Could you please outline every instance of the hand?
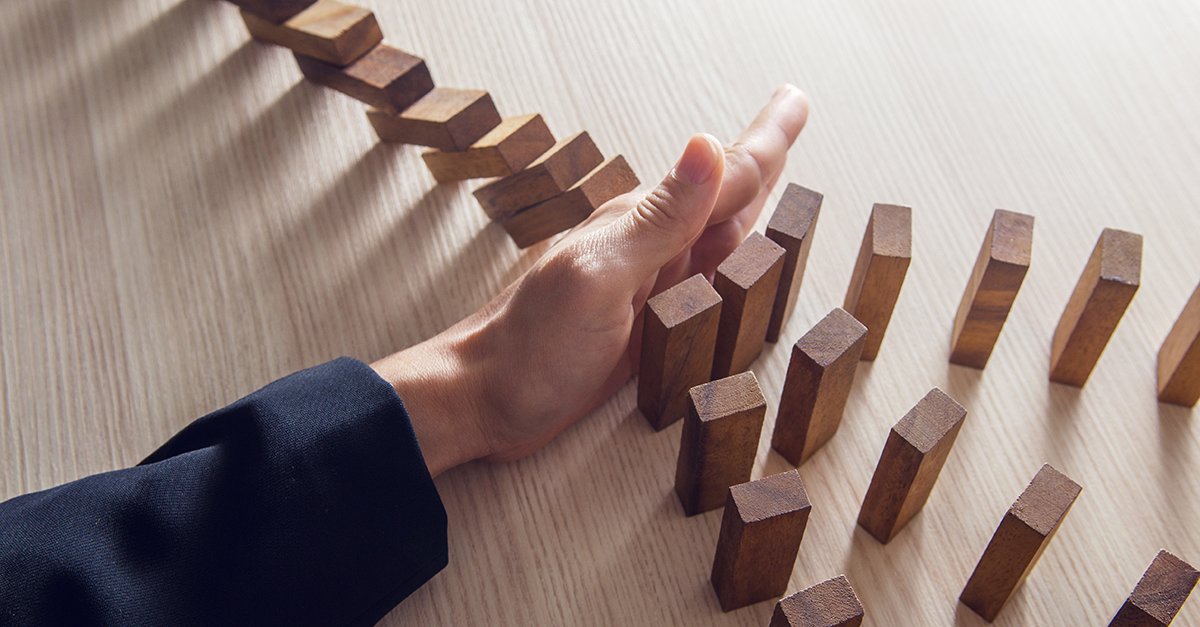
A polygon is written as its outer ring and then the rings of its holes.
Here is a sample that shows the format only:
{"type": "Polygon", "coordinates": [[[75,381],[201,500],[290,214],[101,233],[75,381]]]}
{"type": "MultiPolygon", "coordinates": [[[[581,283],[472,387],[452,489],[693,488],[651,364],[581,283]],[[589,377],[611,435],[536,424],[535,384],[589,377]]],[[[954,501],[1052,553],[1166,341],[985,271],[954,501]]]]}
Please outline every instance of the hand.
{"type": "Polygon", "coordinates": [[[479,311],[435,337],[371,365],[394,388],[406,405],[431,475],[476,458],[503,462],[531,454],[607,399],[635,373],[639,361],[642,309],[648,298],[699,272],[711,278],[719,264],[748,235],[785,164],[787,152],[806,122],[809,102],[800,90],[785,84],[732,146],[724,151],[717,140],[704,134],[692,137],[675,167],[657,187],[647,193],[626,194],[607,203],[551,248],[530,270],[479,311]]]}

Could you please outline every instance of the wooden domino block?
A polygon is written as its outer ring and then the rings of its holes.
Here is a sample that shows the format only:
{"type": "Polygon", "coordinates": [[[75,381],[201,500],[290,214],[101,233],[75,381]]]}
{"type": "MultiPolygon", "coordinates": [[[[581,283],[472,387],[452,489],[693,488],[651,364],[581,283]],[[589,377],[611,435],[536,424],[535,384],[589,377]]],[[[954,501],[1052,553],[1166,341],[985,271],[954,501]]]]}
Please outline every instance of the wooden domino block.
{"type": "Polygon", "coordinates": [[[766,342],[777,342],[783,326],[790,317],[802,282],[817,220],[823,200],[823,194],[789,183],[769,222],[765,233],[767,237],[786,250],[781,276],[766,335],[766,342]]]}
{"type": "Polygon", "coordinates": [[[258,40],[279,45],[308,56],[339,66],[345,66],[362,56],[381,42],[383,37],[373,12],[364,8],[343,4],[334,0],[319,0],[281,24],[276,24],[243,9],[242,16],[252,36],[258,40]]]}
{"type": "Polygon", "coordinates": [[[447,152],[435,148],[422,154],[426,165],[439,183],[470,179],[511,175],[523,169],[552,147],[557,142],[540,114],[528,114],[504,119],[498,125],[465,150],[458,152],[447,152]]]}
{"type": "Polygon", "coordinates": [[[313,4],[315,0],[229,0],[244,10],[272,23],[278,24],[292,17],[313,4]]]}
{"type": "Polygon", "coordinates": [[[370,105],[404,110],[435,88],[428,68],[424,60],[384,44],[379,44],[361,57],[343,68],[299,53],[293,53],[304,76],[311,81],[334,89],[370,105]]]}
{"type": "Polygon", "coordinates": [[[683,426],[674,488],[688,517],[721,507],[725,503],[728,487],[749,481],[766,410],[765,400],[753,371],[740,374],[694,387],[688,393],[688,412],[683,426]]]}
{"type": "Polygon", "coordinates": [[[1035,565],[1082,489],[1080,485],[1046,463],[1005,515],[960,596],[963,603],[990,623],[995,619],[1013,593],[1035,565]]]}
{"type": "Polygon", "coordinates": [[[1081,387],[1085,384],[1110,338],[1140,285],[1143,238],[1138,234],[1106,228],[1099,239],[1071,296],[1054,333],[1051,354],[1050,381],[1081,387]]]}
{"type": "Polygon", "coordinates": [[[1169,552],[1161,550],[1148,568],[1130,596],[1110,623],[1109,627],[1165,627],[1170,624],[1194,588],[1200,576],[1200,572],[1169,552]]]}
{"type": "Polygon", "coordinates": [[[1200,398],[1200,287],[1197,287],[1166,338],[1158,354],[1157,383],[1159,401],[1186,406],[1194,406],[1200,398]]]}
{"type": "Polygon", "coordinates": [[[688,390],[707,381],[710,374],[722,299],[702,275],[698,274],[649,299],[645,309],[638,380],[638,408],[656,430],[660,430],[682,418],[687,412],[688,390]]]}
{"type": "Polygon", "coordinates": [[[714,287],[723,299],[712,377],[717,379],[745,371],[762,350],[783,267],[784,249],[757,232],[753,232],[718,266],[714,279],[714,287]]]}
{"type": "Polygon", "coordinates": [[[368,117],[378,136],[384,141],[426,146],[446,151],[461,151],[467,149],[501,124],[502,119],[487,91],[436,87],[402,111],[384,108],[368,110],[368,117]]]}
{"type": "Polygon", "coordinates": [[[875,204],[865,232],[843,308],[866,326],[868,332],[861,359],[871,361],[876,358],[911,261],[911,209],[903,206],[875,204]]]}
{"type": "Polygon", "coordinates": [[[605,161],[564,193],[522,210],[499,222],[519,248],[525,248],[576,225],[591,215],[596,208],[618,195],[631,191],[640,183],[623,156],[619,155],[605,161]]]}
{"type": "Polygon", "coordinates": [[[603,163],[605,159],[586,131],[560,141],[526,168],[511,176],[494,180],[475,190],[474,194],[488,216],[494,220],[503,219],[523,209],[562,194],[603,163]]]}
{"type": "Polygon", "coordinates": [[[1030,265],[1034,220],[1033,216],[996,209],[955,318],[950,359],[951,363],[981,369],[985,367],[1030,265]]]}
{"type": "Polygon", "coordinates": [[[799,592],[781,600],[777,605],[769,627],[859,627],[862,623],[865,610],[844,574],[839,576],[799,592]]]}
{"type": "Polygon", "coordinates": [[[834,436],[840,425],[847,400],[851,390],[866,334],[866,327],[840,308],[835,308],[794,344],[792,351],[772,437],[772,447],[791,463],[797,467],[834,436]]]}
{"type": "Polygon", "coordinates": [[[783,595],[786,591],[811,510],[811,505],[798,472],[794,470],[730,487],[728,493],[712,570],[711,581],[722,608],[726,612],[783,595]]]}

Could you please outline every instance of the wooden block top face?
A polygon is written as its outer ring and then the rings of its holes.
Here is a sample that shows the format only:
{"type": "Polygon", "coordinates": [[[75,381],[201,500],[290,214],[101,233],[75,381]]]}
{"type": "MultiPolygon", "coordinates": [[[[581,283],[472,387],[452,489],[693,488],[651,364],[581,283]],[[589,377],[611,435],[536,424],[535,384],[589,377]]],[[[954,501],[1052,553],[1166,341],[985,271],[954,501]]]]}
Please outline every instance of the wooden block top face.
{"type": "Polygon", "coordinates": [[[798,511],[812,508],[798,471],[792,470],[730,487],[730,498],[744,524],[756,522],[798,511]]]}
{"type": "Polygon", "coordinates": [[[667,328],[673,328],[685,322],[700,313],[720,305],[722,299],[702,275],[695,275],[648,300],[647,305],[667,328]]]}
{"type": "MultiPolygon", "coordinates": [[[[540,114],[526,114],[502,119],[501,123],[472,145],[472,148],[495,147],[508,143],[524,141],[523,132],[527,133],[538,130],[545,129],[544,135],[549,135],[549,130],[540,114]]],[[[542,155],[546,149],[555,143],[551,135],[550,140],[536,155],[542,155]]]]}
{"type": "Polygon", "coordinates": [[[604,162],[603,156],[588,133],[584,131],[559,141],[549,150],[533,162],[528,168],[543,168],[563,191],[572,186],[604,162]]]}
{"type": "Polygon", "coordinates": [[[836,307],[795,343],[795,350],[801,351],[822,368],[827,368],[868,333],[866,327],[843,309],[836,307]]]}
{"type": "Polygon", "coordinates": [[[852,587],[844,575],[839,576],[811,587],[781,600],[777,606],[770,627],[856,627],[861,624],[864,613],[863,607],[852,587]]]}
{"type": "Polygon", "coordinates": [[[1010,513],[1041,535],[1046,536],[1051,534],[1068,511],[1082,490],[1081,486],[1048,464],[1045,464],[1010,509],[1010,513]]]}
{"type": "Polygon", "coordinates": [[[717,273],[725,277],[744,290],[748,290],[752,287],[777,264],[784,254],[784,249],[760,233],[753,232],[718,266],[717,273]]]}
{"type": "Polygon", "coordinates": [[[997,209],[994,213],[988,235],[989,258],[1005,263],[1029,267],[1031,261],[1033,230],[1035,219],[1029,215],[997,209]]]}
{"type": "Polygon", "coordinates": [[[771,239],[778,242],[782,236],[795,241],[804,240],[816,220],[823,201],[823,195],[795,184],[789,183],[768,223],[767,232],[771,239]]]}
{"type": "Polygon", "coordinates": [[[619,195],[633,190],[640,182],[622,155],[618,155],[606,160],[585,176],[568,191],[577,190],[585,196],[593,209],[619,195]]]}
{"type": "Polygon", "coordinates": [[[491,99],[489,93],[484,90],[463,89],[437,87],[399,114],[402,118],[426,121],[438,123],[445,123],[478,101],[485,98],[491,99]]]}
{"type": "Polygon", "coordinates": [[[956,426],[965,418],[967,411],[953,399],[938,388],[934,388],[894,426],[893,430],[922,454],[927,454],[956,426]]]}
{"type": "Polygon", "coordinates": [[[911,208],[903,206],[884,204],[874,204],[868,231],[872,246],[871,250],[874,255],[901,258],[911,258],[912,230],[911,208]]]}
{"type": "Polygon", "coordinates": [[[1139,285],[1142,260],[1143,237],[1139,234],[1108,228],[1104,228],[1093,255],[1099,255],[1100,263],[1099,275],[1102,280],[1117,282],[1129,285],[1139,285]]]}
{"type": "Polygon", "coordinates": [[[326,39],[334,39],[340,36],[353,27],[366,19],[374,20],[373,14],[370,10],[360,7],[343,4],[334,0],[318,0],[313,5],[288,20],[287,25],[298,30],[326,39]]]}
{"type": "Polygon", "coordinates": [[[1194,588],[1200,576],[1200,572],[1169,552],[1161,549],[1129,597],[1128,601],[1164,625],[1170,624],[1194,588]]]}
{"type": "Polygon", "coordinates": [[[753,371],[743,373],[694,387],[688,392],[701,422],[708,422],[766,407],[766,402],[753,371]]]}
{"type": "Polygon", "coordinates": [[[424,63],[423,59],[386,45],[379,44],[345,69],[346,73],[351,76],[380,88],[385,87],[414,68],[424,63]]]}

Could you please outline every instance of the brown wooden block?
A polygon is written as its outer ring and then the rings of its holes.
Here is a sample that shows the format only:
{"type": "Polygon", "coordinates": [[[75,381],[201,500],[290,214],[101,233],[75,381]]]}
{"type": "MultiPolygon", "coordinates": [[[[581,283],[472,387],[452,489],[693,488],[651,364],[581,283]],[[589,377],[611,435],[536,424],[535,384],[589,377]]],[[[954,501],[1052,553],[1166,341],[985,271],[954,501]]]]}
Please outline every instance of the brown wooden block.
{"type": "Polygon", "coordinates": [[[714,279],[714,287],[723,299],[712,377],[716,379],[746,370],[762,350],[783,267],[784,249],[757,232],[752,232],[718,267],[714,279]]]}
{"type": "Polygon", "coordinates": [[[368,117],[381,140],[436,148],[447,151],[461,151],[467,149],[501,124],[502,119],[487,91],[436,87],[402,111],[391,109],[373,109],[368,112],[368,117]]]}
{"type": "Polygon", "coordinates": [[[869,328],[861,359],[871,361],[876,358],[911,261],[911,209],[903,206],[875,204],[864,235],[843,308],[869,328]]]}
{"type": "Polygon", "coordinates": [[[364,8],[343,4],[334,0],[318,0],[310,6],[280,24],[276,24],[243,9],[242,16],[252,36],[258,40],[279,45],[310,57],[316,58],[338,66],[345,66],[357,59],[380,43],[383,37],[373,12],[364,8]]]}
{"type": "Polygon", "coordinates": [[[783,595],[786,591],[812,506],[798,472],[792,471],[729,487],[711,577],[712,585],[725,612],[783,595]]]}
{"type": "Polygon", "coordinates": [[[996,209],[957,313],[953,333],[950,359],[951,363],[981,369],[985,367],[1029,267],[1031,256],[1034,221],[1033,216],[996,209]]]}
{"type": "Polygon", "coordinates": [[[1140,284],[1143,238],[1138,234],[1106,228],[1099,239],[1056,328],[1052,344],[1050,374],[1051,381],[1080,387],[1084,385],[1140,284]]]}
{"type": "Polygon", "coordinates": [[[851,390],[866,334],[866,328],[841,308],[836,308],[795,343],[790,359],[772,438],[772,447],[794,465],[803,464],[812,454],[834,436],[840,425],[847,400],[851,390]]]}
{"type": "Polygon", "coordinates": [[[660,430],[682,418],[687,412],[688,390],[707,381],[710,374],[722,299],[702,275],[698,274],[649,299],[645,309],[638,383],[638,408],[656,430],[660,430]]]}
{"type": "Polygon", "coordinates": [[[229,0],[234,4],[246,11],[275,24],[285,21],[313,4],[315,0],[229,0]]]}
{"type": "Polygon", "coordinates": [[[777,605],[769,627],[859,627],[862,623],[864,612],[862,605],[844,574],[782,599],[777,605]]]}
{"type": "Polygon", "coordinates": [[[1012,594],[1032,569],[1081,491],[1081,486],[1046,463],[1005,515],[960,596],[963,603],[989,622],[993,622],[1012,594]]]}
{"type": "Polygon", "coordinates": [[[858,519],[858,524],[881,542],[887,544],[925,504],[960,430],[967,411],[959,403],[935,387],[892,428],[862,505],[858,519]]]}
{"type": "Polygon", "coordinates": [[[745,372],[734,376],[693,387],[688,394],[688,412],[683,426],[674,487],[686,514],[690,516],[721,507],[725,503],[728,487],[749,481],[767,405],[753,372],[745,372]]]}
{"type": "Polygon", "coordinates": [[[619,155],[605,161],[564,193],[522,210],[499,222],[519,248],[525,248],[576,225],[588,217],[601,205],[619,195],[633,190],[638,186],[639,180],[623,157],[619,155]]]}
{"type": "Polygon", "coordinates": [[[562,194],[603,163],[605,159],[586,131],[559,141],[553,147],[523,170],[511,176],[493,180],[475,190],[474,195],[491,219],[498,220],[505,218],[520,210],[562,194]]]}
{"type": "Polygon", "coordinates": [[[528,114],[504,119],[499,124],[464,151],[450,152],[434,149],[424,152],[422,157],[437,181],[441,183],[462,180],[511,175],[526,167],[556,143],[554,137],[540,114],[528,114]]]}
{"type": "Polygon", "coordinates": [[[1158,355],[1157,382],[1159,401],[1186,406],[1194,406],[1200,398],[1200,287],[1197,287],[1163,343],[1158,355]]]}
{"type": "Polygon", "coordinates": [[[380,44],[344,68],[298,53],[294,53],[300,68],[305,77],[314,82],[336,90],[368,104],[378,107],[390,107],[400,111],[407,108],[434,88],[434,84],[425,60],[384,44],[380,44]]]}
{"type": "Polygon", "coordinates": [[[824,195],[795,184],[789,183],[769,222],[765,233],[767,237],[786,250],[780,281],[767,330],[766,342],[777,342],[783,326],[790,317],[801,285],[816,225],[824,195]]]}
{"type": "Polygon", "coordinates": [[[1194,588],[1200,576],[1200,572],[1169,552],[1161,550],[1148,568],[1130,596],[1110,623],[1110,627],[1164,627],[1170,624],[1194,588]]]}

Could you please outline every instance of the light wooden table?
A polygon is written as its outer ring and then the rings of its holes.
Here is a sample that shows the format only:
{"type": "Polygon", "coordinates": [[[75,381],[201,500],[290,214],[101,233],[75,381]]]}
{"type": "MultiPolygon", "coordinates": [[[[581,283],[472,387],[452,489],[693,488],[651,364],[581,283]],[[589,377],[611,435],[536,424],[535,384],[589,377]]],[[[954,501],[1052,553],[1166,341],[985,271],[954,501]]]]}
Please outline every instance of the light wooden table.
{"type": "MultiPolygon", "coordinates": [[[[870,625],[982,625],[956,598],[1004,512],[1045,461],[1082,483],[1084,491],[1031,576],[1000,615],[997,625],[1106,625],[1160,547],[1200,564],[1200,420],[1192,410],[1155,403],[1154,372],[1157,348],[1200,278],[1200,4],[1181,1],[668,2],[404,2],[363,1],[376,11],[387,40],[428,60],[438,84],[489,89],[504,115],[541,111],[558,136],[589,129],[606,154],[624,153],[646,183],[663,175],[692,131],[732,138],[780,82],[791,81],[810,93],[814,110],[783,177],[827,195],[798,306],[780,341],[753,366],[771,403],[766,430],[772,425],[791,343],[842,299],[872,202],[896,202],[914,207],[914,260],[878,361],[860,366],[841,432],[800,471],[815,506],[789,591],[845,572],[860,593],[870,625]],[[969,408],[967,421],[926,508],[884,548],[853,524],[889,427],[935,385],[969,408]],[[1047,383],[1051,332],[1101,230],[1108,225],[1145,234],[1143,285],[1085,389],[1047,383]],[[986,372],[947,365],[952,318],[994,207],[1036,215],[1033,264],[986,372]]],[[[135,463],[189,421],[286,374],[346,354],[370,361],[430,336],[482,305],[545,250],[517,251],[499,227],[488,224],[466,184],[435,186],[414,148],[377,144],[359,102],[302,81],[290,52],[250,41],[234,7],[215,0],[7,0],[0,29],[0,343],[3,498],[135,463]]],[[[437,480],[451,520],[451,566],[398,608],[383,624],[767,625],[772,603],[722,614],[707,582],[721,513],[685,518],[671,487],[681,426],[654,434],[636,410],[634,385],[537,454],[516,464],[463,466],[437,480]]],[[[788,468],[763,437],[755,477],[788,468]]],[[[1175,624],[1200,626],[1200,600],[1191,600],[1175,624]]]]}

